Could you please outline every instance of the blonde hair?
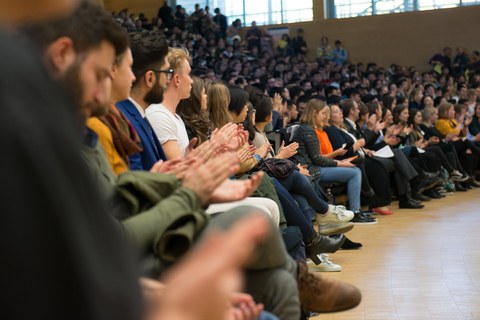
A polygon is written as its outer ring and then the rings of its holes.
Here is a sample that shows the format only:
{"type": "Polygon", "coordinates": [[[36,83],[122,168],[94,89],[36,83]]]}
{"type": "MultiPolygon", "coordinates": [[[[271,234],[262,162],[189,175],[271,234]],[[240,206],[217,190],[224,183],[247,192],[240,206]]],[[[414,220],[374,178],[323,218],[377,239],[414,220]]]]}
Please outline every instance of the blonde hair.
{"type": "Polygon", "coordinates": [[[230,96],[229,91],[226,85],[221,81],[214,81],[209,83],[206,89],[207,97],[207,109],[210,118],[212,129],[216,128],[220,128],[226,124],[232,121],[231,117],[228,111],[228,106],[230,103],[230,96]]]}
{"type": "MultiPolygon", "coordinates": [[[[328,108],[326,110],[326,123],[330,123],[331,115],[331,107],[330,107],[327,105],[328,108]]],[[[323,125],[319,128],[322,129],[324,126],[323,125]]]]}
{"type": "Polygon", "coordinates": [[[448,113],[450,109],[453,105],[453,104],[446,102],[448,103],[444,103],[440,104],[437,110],[438,110],[438,115],[439,119],[448,119],[448,113]]]}
{"type": "Polygon", "coordinates": [[[327,107],[327,105],[324,101],[317,99],[312,99],[307,103],[305,111],[302,115],[299,121],[303,124],[307,124],[313,126],[311,127],[316,127],[315,120],[315,115],[320,111],[327,107]]]}
{"type": "Polygon", "coordinates": [[[192,60],[187,50],[183,48],[176,48],[170,47],[168,52],[167,59],[170,65],[170,68],[174,69],[177,74],[180,69],[181,69],[183,60],[187,60],[191,65],[192,60]]]}
{"type": "Polygon", "coordinates": [[[438,110],[436,108],[431,106],[428,106],[421,110],[422,116],[423,121],[425,122],[430,121],[431,116],[438,110]]]}

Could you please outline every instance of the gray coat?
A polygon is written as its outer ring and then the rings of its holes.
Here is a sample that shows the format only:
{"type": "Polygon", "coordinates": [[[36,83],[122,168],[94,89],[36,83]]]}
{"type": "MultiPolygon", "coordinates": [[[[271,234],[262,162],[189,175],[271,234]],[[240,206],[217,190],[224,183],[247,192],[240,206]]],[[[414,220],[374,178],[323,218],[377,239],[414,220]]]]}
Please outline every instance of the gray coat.
{"type": "Polygon", "coordinates": [[[293,141],[298,143],[299,147],[296,154],[293,157],[294,161],[301,164],[306,165],[308,169],[312,175],[318,174],[320,171],[320,167],[336,167],[337,165],[335,161],[329,158],[321,156],[320,151],[320,146],[318,138],[314,129],[312,126],[306,124],[302,124],[295,132],[293,136],[293,141]]]}

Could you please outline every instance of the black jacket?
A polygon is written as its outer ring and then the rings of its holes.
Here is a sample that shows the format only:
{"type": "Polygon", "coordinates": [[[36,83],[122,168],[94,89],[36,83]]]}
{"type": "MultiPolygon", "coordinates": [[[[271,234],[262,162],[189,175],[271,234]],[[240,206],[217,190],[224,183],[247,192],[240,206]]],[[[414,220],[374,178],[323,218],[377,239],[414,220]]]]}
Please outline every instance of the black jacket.
{"type": "Polygon", "coordinates": [[[328,136],[334,150],[341,148],[344,143],[347,150],[347,152],[344,156],[339,156],[338,159],[345,159],[353,156],[358,155],[358,152],[353,150],[354,141],[352,137],[348,134],[342,130],[334,126],[331,126],[324,129],[328,136]]]}
{"type": "Polygon", "coordinates": [[[335,161],[331,159],[321,156],[320,151],[320,146],[318,138],[314,129],[311,125],[302,124],[295,132],[293,136],[293,141],[298,143],[299,147],[296,154],[293,156],[294,162],[306,165],[311,173],[311,174],[315,174],[319,172],[319,167],[336,167],[337,165],[335,161]]]}

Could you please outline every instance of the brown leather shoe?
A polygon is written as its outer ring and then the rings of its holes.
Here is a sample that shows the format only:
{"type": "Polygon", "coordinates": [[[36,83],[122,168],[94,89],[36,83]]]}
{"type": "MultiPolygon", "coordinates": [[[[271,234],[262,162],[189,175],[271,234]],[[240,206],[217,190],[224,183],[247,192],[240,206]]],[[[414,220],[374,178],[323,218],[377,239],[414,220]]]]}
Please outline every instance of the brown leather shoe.
{"type": "Polygon", "coordinates": [[[321,313],[333,312],[351,309],[357,306],[361,301],[361,293],[358,288],[350,284],[333,279],[323,277],[319,274],[315,274],[309,273],[308,268],[305,264],[299,263],[298,266],[298,283],[300,299],[302,307],[310,311],[321,313]]]}

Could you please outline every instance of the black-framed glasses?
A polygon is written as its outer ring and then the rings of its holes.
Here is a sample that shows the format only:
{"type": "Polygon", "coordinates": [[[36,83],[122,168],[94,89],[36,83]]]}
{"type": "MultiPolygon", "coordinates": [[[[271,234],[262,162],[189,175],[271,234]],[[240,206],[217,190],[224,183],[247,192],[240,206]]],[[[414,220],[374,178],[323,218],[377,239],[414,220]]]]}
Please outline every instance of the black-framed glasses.
{"type": "Polygon", "coordinates": [[[173,78],[174,70],[175,69],[170,68],[168,69],[163,70],[157,69],[152,69],[153,72],[158,73],[165,73],[166,75],[167,80],[169,81],[173,78]]]}

